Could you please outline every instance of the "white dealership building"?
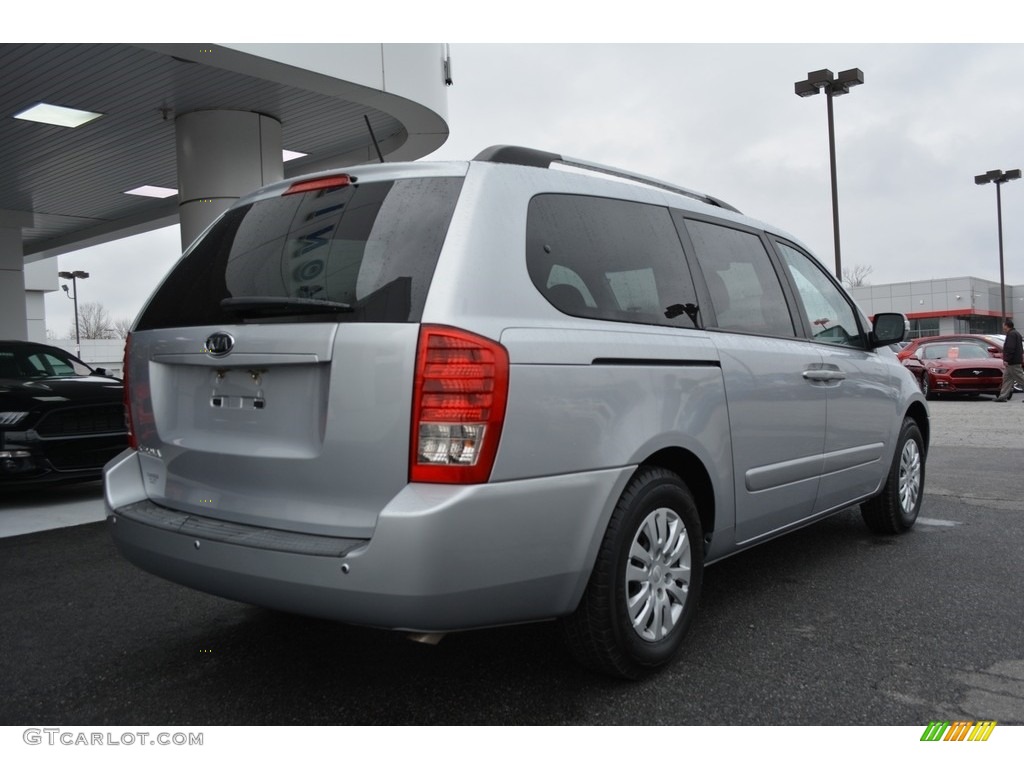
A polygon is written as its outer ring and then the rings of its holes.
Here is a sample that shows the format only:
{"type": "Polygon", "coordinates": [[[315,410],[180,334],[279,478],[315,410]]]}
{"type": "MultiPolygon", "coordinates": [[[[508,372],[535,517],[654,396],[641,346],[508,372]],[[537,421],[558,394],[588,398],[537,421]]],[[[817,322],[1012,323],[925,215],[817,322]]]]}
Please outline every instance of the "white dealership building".
{"type": "MultiPolygon", "coordinates": [[[[902,312],[908,317],[911,327],[911,337],[956,333],[1002,333],[1000,283],[975,277],[958,277],[874,285],[866,285],[852,288],[851,293],[862,309],[869,317],[878,312],[902,312]]],[[[1016,315],[1024,316],[1024,285],[1006,286],[1005,291],[1006,315],[1012,318],[1016,315]]]]}

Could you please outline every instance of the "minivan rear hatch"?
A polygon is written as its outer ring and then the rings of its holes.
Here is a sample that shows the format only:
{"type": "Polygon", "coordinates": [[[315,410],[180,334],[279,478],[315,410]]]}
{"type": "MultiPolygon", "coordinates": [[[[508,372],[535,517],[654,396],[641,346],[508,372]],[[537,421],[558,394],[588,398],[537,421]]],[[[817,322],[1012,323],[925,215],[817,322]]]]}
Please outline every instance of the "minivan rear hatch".
{"type": "Polygon", "coordinates": [[[266,189],[234,206],[183,256],[143,310],[132,332],[126,372],[132,423],[148,496],[157,505],[234,523],[323,535],[369,537],[379,511],[408,482],[409,423],[418,331],[426,296],[461,187],[464,165],[418,164],[307,178],[266,189]]]}

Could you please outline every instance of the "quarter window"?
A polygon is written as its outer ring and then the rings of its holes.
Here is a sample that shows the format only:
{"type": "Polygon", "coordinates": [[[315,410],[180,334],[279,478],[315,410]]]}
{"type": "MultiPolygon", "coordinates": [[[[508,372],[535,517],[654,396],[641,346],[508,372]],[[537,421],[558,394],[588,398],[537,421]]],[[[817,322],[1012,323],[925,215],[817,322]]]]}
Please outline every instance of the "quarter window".
{"type": "Polygon", "coordinates": [[[571,195],[545,194],[534,197],[529,204],[527,231],[527,263],[532,282],[551,304],[566,314],[599,319],[693,328],[696,296],[679,237],[667,208],[621,200],[571,195]]]}

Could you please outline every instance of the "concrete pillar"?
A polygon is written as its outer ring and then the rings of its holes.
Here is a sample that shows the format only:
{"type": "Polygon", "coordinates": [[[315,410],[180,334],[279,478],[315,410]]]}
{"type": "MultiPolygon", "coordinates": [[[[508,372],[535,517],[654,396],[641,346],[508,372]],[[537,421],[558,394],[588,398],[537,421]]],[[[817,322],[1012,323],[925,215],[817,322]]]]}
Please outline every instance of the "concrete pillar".
{"type": "Polygon", "coordinates": [[[0,338],[15,340],[27,340],[28,334],[26,316],[24,261],[21,228],[0,227],[0,338]]]}
{"type": "Polygon", "coordinates": [[[46,259],[26,263],[24,267],[25,297],[28,340],[47,344],[45,294],[59,290],[58,267],[58,257],[51,257],[46,259]]]}
{"type": "Polygon", "coordinates": [[[177,160],[180,220],[182,247],[186,249],[210,223],[241,196],[264,185],[284,179],[281,140],[281,123],[274,118],[253,112],[232,110],[205,110],[179,115],[176,119],[177,160]]]}

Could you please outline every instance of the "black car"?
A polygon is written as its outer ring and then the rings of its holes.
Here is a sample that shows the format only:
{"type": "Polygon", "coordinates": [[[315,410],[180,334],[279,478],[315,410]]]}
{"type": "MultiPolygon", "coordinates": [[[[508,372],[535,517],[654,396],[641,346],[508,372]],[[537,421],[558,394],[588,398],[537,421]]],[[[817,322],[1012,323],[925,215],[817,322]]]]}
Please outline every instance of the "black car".
{"type": "Polygon", "coordinates": [[[0,341],[0,487],[98,479],[104,464],[128,446],[123,403],[123,385],[121,381],[91,367],[59,348],[24,341],[0,341]]]}

